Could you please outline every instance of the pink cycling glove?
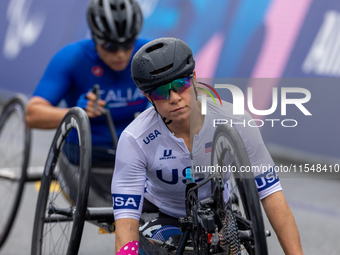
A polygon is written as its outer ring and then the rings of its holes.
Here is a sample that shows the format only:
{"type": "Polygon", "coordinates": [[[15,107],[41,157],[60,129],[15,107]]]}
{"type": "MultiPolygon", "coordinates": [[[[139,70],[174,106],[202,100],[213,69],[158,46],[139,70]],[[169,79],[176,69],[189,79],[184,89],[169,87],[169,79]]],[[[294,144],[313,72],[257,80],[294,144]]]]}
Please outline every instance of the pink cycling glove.
{"type": "Polygon", "coordinates": [[[131,241],[125,245],[118,251],[116,255],[134,255],[138,254],[139,246],[139,242],[137,241],[131,241]]]}

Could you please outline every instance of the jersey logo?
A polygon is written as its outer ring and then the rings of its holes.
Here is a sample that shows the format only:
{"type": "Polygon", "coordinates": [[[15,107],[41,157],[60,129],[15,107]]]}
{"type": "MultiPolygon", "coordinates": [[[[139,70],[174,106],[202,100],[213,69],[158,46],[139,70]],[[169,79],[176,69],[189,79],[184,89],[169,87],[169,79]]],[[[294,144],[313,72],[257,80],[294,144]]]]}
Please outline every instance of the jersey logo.
{"type": "Polygon", "coordinates": [[[255,180],[257,188],[259,192],[264,190],[272,186],[276,183],[279,182],[279,178],[278,173],[274,172],[272,167],[270,170],[259,175],[255,177],[255,180]]]}
{"type": "Polygon", "coordinates": [[[108,108],[115,108],[129,106],[137,105],[145,103],[147,101],[145,97],[140,90],[139,90],[136,86],[134,90],[131,88],[127,88],[126,90],[118,89],[113,90],[113,89],[108,90],[106,96],[105,94],[104,99],[107,103],[108,108]]]}
{"type": "MultiPolygon", "coordinates": [[[[170,171],[168,170],[156,170],[156,175],[159,180],[167,184],[174,185],[182,181],[183,184],[186,184],[186,169],[189,167],[187,167],[182,170],[182,176],[179,176],[179,172],[178,169],[172,169],[171,173],[171,177],[170,175],[170,171]],[[163,175],[164,173],[164,177],[163,175]],[[181,181],[180,179],[181,177],[181,181]]],[[[204,180],[205,176],[203,173],[195,173],[195,182],[199,182],[203,180],[204,180]]]]}
{"type": "Polygon", "coordinates": [[[160,157],[159,160],[175,159],[176,159],[176,156],[172,156],[172,149],[168,149],[170,150],[164,150],[163,157],[160,157]]]}
{"type": "Polygon", "coordinates": [[[162,135],[161,134],[158,130],[155,130],[154,133],[151,133],[144,139],[143,140],[145,144],[149,144],[150,142],[151,141],[155,139],[158,135],[162,135]]]}
{"type": "Polygon", "coordinates": [[[102,67],[98,66],[93,66],[91,72],[92,70],[93,75],[97,77],[99,77],[103,75],[104,73],[104,71],[102,67]]]}
{"type": "Polygon", "coordinates": [[[141,197],[141,195],[120,194],[112,194],[113,200],[113,208],[116,209],[131,209],[138,210],[139,208],[141,197]]]}

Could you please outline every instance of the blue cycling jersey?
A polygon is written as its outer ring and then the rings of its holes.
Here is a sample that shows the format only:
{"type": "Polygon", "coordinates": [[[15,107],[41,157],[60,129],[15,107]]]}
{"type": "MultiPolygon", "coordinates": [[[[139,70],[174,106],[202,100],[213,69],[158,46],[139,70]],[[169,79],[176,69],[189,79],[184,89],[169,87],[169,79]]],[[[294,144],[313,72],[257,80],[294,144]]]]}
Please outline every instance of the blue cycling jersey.
{"type": "MultiPolygon", "coordinates": [[[[85,39],[69,45],[60,50],[52,59],[45,72],[33,95],[41,97],[49,101],[52,105],[56,106],[64,99],[68,107],[72,107],[77,105],[77,101],[81,95],[91,90],[95,84],[100,84],[100,98],[107,102],[106,107],[110,109],[111,114],[118,136],[124,129],[134,118],[136,112],[141,112],[146,109],[148,101],[142,93],[136,86],[131,76],[131,61],[125,70],[121,71],[115,71],[108,67],[99,57],[95,49],[95,43],[89,39],[85,39]]],[[[92,132],[92,140],[93,146],[112,148],[112,141],[104,115],[99,117],[90,119],[92,132]]],[[[149,40],[141,39],[136,40],[133,55],[149,40]]]]}

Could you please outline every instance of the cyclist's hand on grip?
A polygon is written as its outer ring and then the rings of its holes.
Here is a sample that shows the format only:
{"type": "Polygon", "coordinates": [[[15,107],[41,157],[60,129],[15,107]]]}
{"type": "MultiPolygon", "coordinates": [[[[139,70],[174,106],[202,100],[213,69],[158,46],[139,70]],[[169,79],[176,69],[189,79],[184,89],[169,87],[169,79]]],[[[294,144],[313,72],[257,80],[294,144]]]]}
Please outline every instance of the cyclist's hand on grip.
{"type": "Polygon", "coordinates": [[[105,100],[97,99],[96,93],[95,95],[93,92],[89,92],[86,94],[81,95],[77,102],[77,106],[78,106],[84,109],[89,117],[90,118],[94,118],[102,115],[104,107],[106,104],[105,100]]]}

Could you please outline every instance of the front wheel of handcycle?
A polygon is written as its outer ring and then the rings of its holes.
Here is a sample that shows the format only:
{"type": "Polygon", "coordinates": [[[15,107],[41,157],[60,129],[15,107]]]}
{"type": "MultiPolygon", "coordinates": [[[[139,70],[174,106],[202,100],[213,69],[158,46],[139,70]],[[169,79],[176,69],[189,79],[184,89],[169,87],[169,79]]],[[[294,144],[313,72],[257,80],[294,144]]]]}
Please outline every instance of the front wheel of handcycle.
{"type": "Polygon", "coordinates": [[[259,198],[253,173],[241,170],[251,166],[248,155],[242,140],[239,134],[235,128],[227,125],[219,125],[214,134],[212,149],[212,166],[219,166],[223,173],[223,178],[228,181],[229,206],[236,220],[238,229],[241,249],[239,254],[260,255],[264,255],[268,254],[267,249],[266,237],[259,198]]]}
{"type": "Polygon", "coordinates": [[[30,129],[26,126],[25,121],[26,103],[27,99],[22,95],[18,95],[9,101],[3,108],[0,118],[0,194],[1,198],[0,207],[0,248],[2,247],[9,234],[19,208],[20,203],[26,179],[26,175],[29,159],[31,135],[30,129]]]}
{"type": "Polygon", "coordinates": [[[78,253],[84,225],[86,212],[90,181],[91,159],[91,132],[89,120],[84,110],[78,107],[70,108],[57,129],[48,155],[43,174],[37,203],[33,233],[31,255],[54,254],[64,254],[73,255],[78,253]]]}

